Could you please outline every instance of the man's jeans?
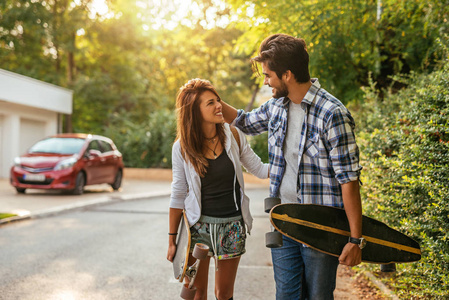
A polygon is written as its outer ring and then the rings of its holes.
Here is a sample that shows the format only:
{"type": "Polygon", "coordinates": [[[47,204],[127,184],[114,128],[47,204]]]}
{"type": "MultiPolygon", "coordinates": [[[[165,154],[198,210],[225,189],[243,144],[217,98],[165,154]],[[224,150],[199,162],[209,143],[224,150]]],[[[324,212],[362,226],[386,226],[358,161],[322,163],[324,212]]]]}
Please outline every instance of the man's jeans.
{"type": "Polygon", "coordinates": [[[276,284],[276,300],[293,300],[300,299],[317,300],[321,299],[325,300],[329,299],[333,299],[333,294],[336,284],[336,275],[339,262],[337,257],[331,256],[317,251],[309,247],[307,247],[287,237],[283,236],[283,248],[271,248],[275,280],[276,284]]]}

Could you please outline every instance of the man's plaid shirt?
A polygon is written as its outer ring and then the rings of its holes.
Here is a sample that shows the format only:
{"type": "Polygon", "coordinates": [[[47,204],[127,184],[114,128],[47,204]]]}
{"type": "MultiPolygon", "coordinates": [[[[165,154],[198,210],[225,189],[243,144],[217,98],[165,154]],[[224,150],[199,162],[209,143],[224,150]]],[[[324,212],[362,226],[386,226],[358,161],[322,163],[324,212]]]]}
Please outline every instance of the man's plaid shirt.
{"type": "MultiPolygon", "coordinates": [[[[343,207],[342,191],[340,185],[352,181],[358,180],[362,168],[359,164],[359,151],[355,139],[354,131],[355,124],[351,114],[341,102],[325,90],[320,88],[319,79],[312,79],[312,85],[301,103],[302,107],[305,111],[305,117],[301,132],[299,148],[299,168],[297,182],[297,199],[299,203],[309,203],[333,206],[343,207]]],[[[290,100],[286,98],[273,98],[251,112],[246,113],[242,110],[238,110],[238,115],[234,122],[235,126],[242,130],[245,134],[256,135],[268,130],[268,143],[270,170],[270,197],[278,197],[279,189],[285,169],[285,161],[283,151],[284,139],[286,134],[288,110],[290,100]]]]}

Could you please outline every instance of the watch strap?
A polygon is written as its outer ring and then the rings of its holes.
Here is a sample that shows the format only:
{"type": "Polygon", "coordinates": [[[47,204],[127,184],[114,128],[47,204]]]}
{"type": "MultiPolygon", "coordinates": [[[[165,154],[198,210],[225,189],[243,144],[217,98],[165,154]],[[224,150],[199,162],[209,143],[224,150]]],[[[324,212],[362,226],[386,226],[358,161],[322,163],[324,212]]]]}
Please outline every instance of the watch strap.
{"type": "Polygon", "coordinates": [[[349,237],[349,242],[355,244],[360,245],[361,243],[361,239],[357,238],[349,237]]]}

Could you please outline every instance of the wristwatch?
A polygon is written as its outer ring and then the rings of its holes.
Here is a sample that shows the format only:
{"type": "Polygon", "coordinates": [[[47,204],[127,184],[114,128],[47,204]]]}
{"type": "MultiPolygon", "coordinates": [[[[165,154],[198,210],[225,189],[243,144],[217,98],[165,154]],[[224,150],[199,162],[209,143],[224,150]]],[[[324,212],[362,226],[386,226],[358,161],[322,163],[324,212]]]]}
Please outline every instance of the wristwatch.
{"type": "Polygon", "coordinates": [[[361,250],[362,249],[366,246],[366,241],[363,237],[361,238],[357,238],[349,237],[349,241],[348,242],[355,244],[357,244],[361,250]]]}

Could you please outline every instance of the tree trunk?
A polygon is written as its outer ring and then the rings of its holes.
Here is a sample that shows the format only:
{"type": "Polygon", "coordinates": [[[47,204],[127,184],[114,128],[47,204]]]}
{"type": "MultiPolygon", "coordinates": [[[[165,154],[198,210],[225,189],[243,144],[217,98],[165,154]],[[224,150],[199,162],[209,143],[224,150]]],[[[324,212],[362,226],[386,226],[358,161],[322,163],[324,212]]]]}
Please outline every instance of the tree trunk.
{"type": "Polygon", "coordinates": [[[70,114],[65,114],[64,117],[65,121],[64,132],[67,133],[71,133],[73,132],[72,121],[72,115],[70,114]]]}
{"type": "Polygon", "coordinates": [[[75,66],[74,55],[73,51],[69,51],[67,55],[68,55],[67,60],[68,58],[67,75],[67,82],[68,86],[72,86],[74,82],[75,66]]]}
{"type": "Polygon", "coordinates": [[[256,99],[256,97],[260,89],[261,88],[257,85],[255,85],[254,88],[252,95],[251,101],[248,104],[245,109],[245,111],[249,111],[252,110],[254,103],[256,99]]]}
{"type": "MultiPolygon", "coordinates": [[[[67,54],[67,86],[71,88],[72,88],[74,83],[75,77],[75,65],[74,54],[76,47],[75,41],[76,37],[76,33],[71,34],[71,42],[72,44],[67,54]]],[[[72,121],[72,115],[65,115],[65,123],[66,132],[70,132],[69,133],[73,132],[72,121]]]]}

